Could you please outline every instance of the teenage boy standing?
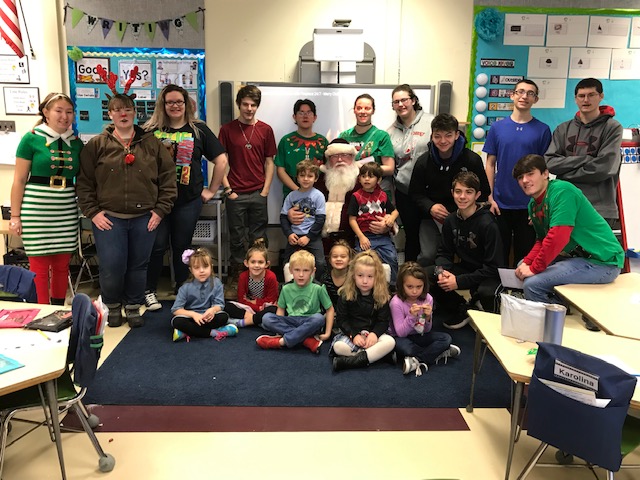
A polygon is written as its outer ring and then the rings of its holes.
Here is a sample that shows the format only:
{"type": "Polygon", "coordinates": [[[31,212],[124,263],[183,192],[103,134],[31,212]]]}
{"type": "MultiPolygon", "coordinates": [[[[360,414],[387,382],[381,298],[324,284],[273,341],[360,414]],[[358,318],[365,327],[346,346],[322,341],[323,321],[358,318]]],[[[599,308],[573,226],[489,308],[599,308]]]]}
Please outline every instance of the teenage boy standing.
{"type": "Polygon", "coordinates": [[[514,264],[520,261],[531,249],[535,241],[535,234],[529,223],[527,212],[528,197],[524,194],[512,176],[513,167],[520,158],[528,154],[544,155],[551,141],[551,132],[547,125],[533,117],[531,113],[532,106],[537,103],[539,90],[535,82],[524,78],[515,87],[511,95],[514,106],[513,114],[493,124],[488,132],[483,151],[487,153],[486,173],[492,192],[489,198],[491,210],[497,217],[505,252],[505,259],[508,261],[513,239],[514,264]]]}
{"type": "Polygon", "coordinates": [[[231,261],[229,272],[229,279],[225,293],[226,298],[235,298],[237,291],[237,280],[242,267],[246,251],[245,244],[252,244],[254,240],[261,237],[267,239],[266,230],[268,221],[267,200],[275,168],[273,158],[276,153],[276,144],[272,128],[255,117],[261,101],[261,92],[256,86],[246,85],[239,90],[236,97],[236,104],[241,112],[238,118],[220,127],[219,139],[229,155],[229,170],[223,179],[224,193],[226,197],[227,220],[229,228],[231,261]]]}
{"type": "Polygon", "coordinates": [[[491,192],[481,157],[465,147],[466,140],[459,130],[459,124],[456,118],[449,114],[438,114],[431,123],[431,138],[427,152],[419,157],[414,167],[409,187],[409,194],[423,218],[420,228],[420,255],[417,261],[424,267],[433,265],[441,242],[441,233],[442,225],[446,217],[457,209],[451,190],[452,179],[460,172],[467,171],[475,173],[480,180],[479,201],[486,201],[491,192]]]}
{"type": "Polygon", "coordinates": [[[559,178],[570,182],[580,189],[598,212],[602,215],[612,228],[616,225],[618,217],[616,195],[621,163],[620,153],[623,131],[622,125],[613,118],[615,111],[611,106],[599,105],[604,98],[602,82],[594,78],[588,78],[580,81],[575,88],[575,101],[579,109],[574,118],[559,125],[553,133],[553,140],[546,153],[545,158],[549,171],[559,178]]]}

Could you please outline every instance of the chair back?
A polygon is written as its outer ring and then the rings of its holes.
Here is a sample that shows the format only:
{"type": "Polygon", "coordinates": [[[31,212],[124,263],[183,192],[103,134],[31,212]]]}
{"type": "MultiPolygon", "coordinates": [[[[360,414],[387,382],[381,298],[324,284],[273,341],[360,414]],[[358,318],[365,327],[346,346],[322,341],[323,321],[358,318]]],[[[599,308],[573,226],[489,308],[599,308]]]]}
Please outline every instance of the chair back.
{"type": "Polygon", "coordinates": [[[86,294],[79,293],[74,296],[72,304],[72,313],[73,321],[69,344],[67,363],[73,364],[73,373],[74,383],[82,387],[88,387],[95,377],[98,362],[103,344],[103,335],[96,332],[98,314],[91,300],[86,294]]]}
{"type": "Polygon", "coordinates": [[[35,273],[17,266],[7,265],[0,265],[0,292],[7,294],[5,300],[18,300],[24,302],[37,303],[37,297],[35,283],[35,273]]]}
{"type": "Polygon", "coordinates": [[[540,342],[528,394],[528,434],[563,451],[611,471],[618,471],[622,462],[621,443],[623,426],[636,384],[636,378],[617,367],[600,359],[563,346],[540,342]],[[603,408],[586,404],[556,391],[543,383],[541,379],[548,380],[562,384],[594,392],[599,399],[610,399],[609,404],[603,408]]]}

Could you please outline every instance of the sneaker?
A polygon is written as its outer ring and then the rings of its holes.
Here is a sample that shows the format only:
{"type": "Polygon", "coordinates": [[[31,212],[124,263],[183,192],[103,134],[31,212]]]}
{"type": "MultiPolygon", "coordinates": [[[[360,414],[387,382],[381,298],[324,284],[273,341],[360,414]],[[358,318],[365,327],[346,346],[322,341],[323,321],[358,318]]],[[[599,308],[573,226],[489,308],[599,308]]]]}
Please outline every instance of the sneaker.
{"type": "Polygon", "coordinates": [[[237,335],[238,329],[234,324],[228,324],[213,330],[217,333],[214,338],[219,341],[220,341],[227,337],[232,337],[237,335]]]}
{"type": "Polygon", "coordinates": [[[422,368],[424,368],[424,373],[428,372],[428,367],[425,363],[421,363],[418,358],[414,357],[405,357],[403,365],[403,374],[408,374],[414,371],[416,372],[416,377],[423,375],[422,368]]]}
{"type": "Polygon", "coordinates": [[[125,305],[125,314],[127,322],[131,328],[138,328],[144,326],[144,321],[145,323],[144,317],[140,315],[140,305],[136,304],[131,305],[125,305]]]}
{"type": "Polygon", "coordinates": [[[255,340],[258,346],[263,349],[281,349],[280,340],[281,336],[261,335],[255,340]]]}
{"type": "Polygon", "coordinates": [[[145,294],[145,303],[147,311],[156,311],[162,309],[162,304],[158,301],[157,297],[156,292],[151,291],[147,291],[145,294]]]}
{"type": "Polygon", "coordinates": [[[460,329],[467,325],[470,321],[471,320],[469,316],[466,316],[466,317],[456,323],[448,324],[443,322],[443,326],[448,329],[460,329]]]}
{"type": "Polygon", "coordinates": [[[308,337],[301,343],[308,349],[313,353],[318,354],[320,353],[320,346],[324,343],[320,340],[318,340],[314,337],[308,337]]]}
{"type": "Polygon", "coordinates": [[[595,332],[599,332],[600,328],[587,317],[583,315],[582,314],[582,319],[584,323],[587,330],[595,332]]]}
{"type": "Polygon", "coordinates": [[[453,344],[451,344],[448,349],[443,352],[435,359],[434,363],[437,364],[440,360],[444,360],[444,363],[447,364],[448,358],[454,358],[458,357],[461,353],[461,349],[457,346],[453,344]]]}
{"type": "Polygon", "coordinates": [[[173,333],[172,338],[173,342],[177,342],[186,338],[188,338],[188,336],[183,332],[177,329],[173,329],[173,333]]]}

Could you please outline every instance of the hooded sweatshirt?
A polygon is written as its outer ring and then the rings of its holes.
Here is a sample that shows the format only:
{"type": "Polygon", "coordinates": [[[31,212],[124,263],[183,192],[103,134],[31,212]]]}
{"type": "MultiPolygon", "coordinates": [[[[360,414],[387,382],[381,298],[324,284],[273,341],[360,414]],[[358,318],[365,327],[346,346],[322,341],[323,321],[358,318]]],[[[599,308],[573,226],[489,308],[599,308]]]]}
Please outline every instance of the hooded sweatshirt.
{"type": "Polygon", "coordinates": [[[618,211],[616,201],[616,192],[621,162],[620,152],[623,130],[622,125],[613,118],[615,111],[611,106],[600,106],[600,115],[589,123],[583,123],[578,112],[574,118],[559,125],[554,131],[552,141],[545,155],[548,169],[560,179],[568,181],[580,189],[598,212],[606,219],[618,219],[618,211]]]}
{"type": "Polygon", "coordinates": [[[426,218],[430,218],[430,211],[433,206],[438,203],[445,206],[449,212],[456,211],[456,206],[451,191],[453,178],[461,171],[470,171],[476,174],[480,180],[481,192],[480,201],[487,201],[490,189],[481,157],[465,147],[466,139],[461,133],[454,145],[451,157],[447,159],[441,159],[439,150],[430,141],[428,151],[419,157],[413,170],[409,191],[411,197],[426,218]]]}
{"type": "Polygon", "coordinates": [[[498,267],[504,266],[503,249],[500,233],[495,216],[491,213],[489,204],[477,204],[477,211],[465,220],[458,211],[449,215],[444,221],[442,233],[442,244],[439,249],[435,264],[450,270],[454,262],[454,255],[459,258],[461,266],[471,273],[456,275],[457,284],[459,289],[470,289],[476,287],[487,278],[498,278],[498,267]]]}

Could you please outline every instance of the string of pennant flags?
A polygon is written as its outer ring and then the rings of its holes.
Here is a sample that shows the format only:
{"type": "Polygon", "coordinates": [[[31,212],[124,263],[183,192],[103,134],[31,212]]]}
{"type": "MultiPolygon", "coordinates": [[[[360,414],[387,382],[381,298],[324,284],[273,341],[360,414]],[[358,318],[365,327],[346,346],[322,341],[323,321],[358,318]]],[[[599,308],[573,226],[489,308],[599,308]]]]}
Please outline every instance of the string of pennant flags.
{"type": "Polygon", "coordinates": [[[65,22],[69,11],[70,13],[72,28],[76,28],[79,24],[83,23],[89,35],[98,25],[102,28],[103,38],[106,38],[113,29],[115,31],[120,41],[122,41],[128,29],[136,42],[143,30],[152,42],[154,40],[157,28],[159,28],[166,40],[169,40],[171,27],[173,27],[180,36],[184,35],[185,24],[189,24],[194,30],[198,31],[199,27],[198,18],[198,14],[202,13],[202,29],[204,29],[204,15],[205,9],[201,7],[196,10],[174,18],[160,20],[141,22],[133,22],[103,18],[90,14],[68,4],[65,7],[65,22]]]}

